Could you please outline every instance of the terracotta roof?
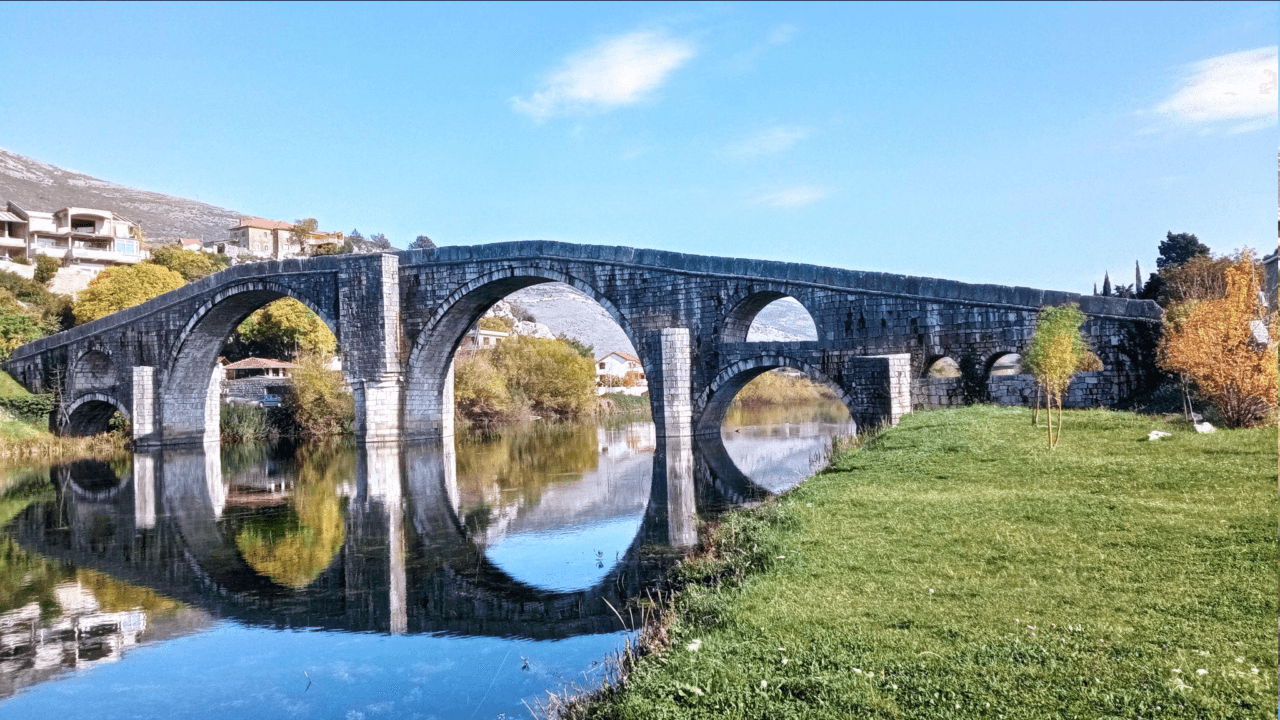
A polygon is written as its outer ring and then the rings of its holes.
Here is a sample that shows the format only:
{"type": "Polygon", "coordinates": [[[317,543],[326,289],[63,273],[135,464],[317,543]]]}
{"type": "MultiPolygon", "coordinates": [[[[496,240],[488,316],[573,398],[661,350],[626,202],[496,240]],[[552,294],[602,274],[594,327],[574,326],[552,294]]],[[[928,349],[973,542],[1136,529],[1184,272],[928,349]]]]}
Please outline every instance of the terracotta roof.
{"type": "Polygon", "coordinates": [[[283,221],[272,220],[256,217],[250,217],[246,218],[241,218],[238,224],[231,229],[248,227],[272,230],[288,230],[293,228],[293,224],[283,221]]]}
{"type": "Polygon", "coordinates": [[[181,245],[185,247],[188,246],[199,246],[203,244],[199,239],[193,238],[181,238],[180,241],[181,245]]]}
{"type": "Polygon", "coordinates": [[[611,356],[615,355],[624,360],[625,361],[640,363],[640,359],[636,356],[628,353],[618,351],[614,351],[603,356],[596,361],[600,362],[611,356]]]}
{"type": "Polygon", "coordinates": [[[298,367],[294,364],[278,360],[254,357],[246,359],[226,365],[225,369],[233,370],[246,369],[265,369],[284,368],[289,369],[298,367]]]}

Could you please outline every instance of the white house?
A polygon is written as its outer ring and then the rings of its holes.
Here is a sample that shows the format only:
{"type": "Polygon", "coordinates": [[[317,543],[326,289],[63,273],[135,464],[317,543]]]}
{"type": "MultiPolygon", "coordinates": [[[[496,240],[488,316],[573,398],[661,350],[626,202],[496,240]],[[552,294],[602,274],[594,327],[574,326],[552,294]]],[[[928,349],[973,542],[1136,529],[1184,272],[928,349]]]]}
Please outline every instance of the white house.
{"type": "Polygon", "coordinates": [[[501,331],[482,329],[476,326],[473,330],[464,335],[458,349],[479,349],[496,347],[500,343],[511,337],[509,333],[501,331]]]}
{"type": "Polygon", "coordinates": [[[598,380],[605,376],[609,376],[624,379],[629,375],[638,382],[647,384],[644,372],[640,360],[637,356],[623,352],[615,351],[596,359],[596,372],[598,380]]]}

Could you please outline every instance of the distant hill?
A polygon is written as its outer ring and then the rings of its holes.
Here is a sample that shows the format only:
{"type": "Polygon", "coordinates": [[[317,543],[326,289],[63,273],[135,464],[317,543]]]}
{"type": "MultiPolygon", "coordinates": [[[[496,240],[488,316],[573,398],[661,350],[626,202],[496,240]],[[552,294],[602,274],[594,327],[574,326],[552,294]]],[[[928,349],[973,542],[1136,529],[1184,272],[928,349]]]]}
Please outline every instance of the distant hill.
{"type": "Polygon", "coordinates": [[[174,242],[184,237],[222,239],[243,214],[235,211],[196,201],[119,185],[76,172],[59,168],[0,148],[0,205],[10,200],[28,210],[51,211],[70,206],[110,210],[141,224],[144,233],[150,242],[174,242]]]}
{"type": "MultiPolygon", "coordinates": [[[[228,229],[245,214],[197,201],[119,185],[80,173],[59,168],[0,148],[0,205],[10,200],[28,210],[51,211],[70,206],[109,210],[140,223],[148,241],[166,243],[188,236],[210,240],[226,238],[228,229]]],[[[530,287],[515,294],[510,299],[528,310],[554,333],[563,334],[593,346],[598,357],[611,351],[635,352],[626,336],[602,307],[569,286],[557,282],[530,287]]],[[[793,340],[814,339],[811,321],[797,302],[777,302],[762,311],[752,329],[750,340],[793,340]]],[[[375,252],[381,249],[371,243],[361,243],[356,251],[375,252]]]]}

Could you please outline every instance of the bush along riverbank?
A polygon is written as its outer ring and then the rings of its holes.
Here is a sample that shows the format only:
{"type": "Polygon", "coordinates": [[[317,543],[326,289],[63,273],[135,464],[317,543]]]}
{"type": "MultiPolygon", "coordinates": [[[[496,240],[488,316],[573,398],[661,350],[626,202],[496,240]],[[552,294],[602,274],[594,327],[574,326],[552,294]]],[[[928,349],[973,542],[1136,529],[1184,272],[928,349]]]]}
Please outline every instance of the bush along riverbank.
{"type": "Polygon", "coordinates": [[[659,607],[640,610],[651,618],[620,668],[624,680],[557,708],[563,716],[579,718],[1030,718],[1057,717],[1274,718],[1276,696],[1277,439],[1275,428],[1198,434],[1146,417],[1110,411],[1067,411],[1070,433],[1056,450],[1048,450],[1026,409],[983,406],[914,414],[861,447],[841,453],[831,468],[761,508],[736,512],[704,527],[701,549],[678,567],[659,607]],[[1174,433],[1157,441],[1144,439],[1153,428],[1174,433]]]}

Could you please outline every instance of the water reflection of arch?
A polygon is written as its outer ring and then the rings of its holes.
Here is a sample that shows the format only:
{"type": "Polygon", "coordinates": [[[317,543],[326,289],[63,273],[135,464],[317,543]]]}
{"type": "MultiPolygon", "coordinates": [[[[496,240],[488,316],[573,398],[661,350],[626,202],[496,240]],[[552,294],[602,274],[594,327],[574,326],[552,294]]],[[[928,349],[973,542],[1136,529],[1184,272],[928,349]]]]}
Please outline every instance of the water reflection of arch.
{"type": "MultiPolygon", "coordinates": [[[[550,592],[514,581],[467,538],[449,495],[453,455],[437,443],[433,446],[369,446],[358,449],[357,476],[346,512],[346,540],[329,566],[305,588],[286,587],[264,576],[245,561],[221,518],[227,498],[217,446],[196,446],[135,456],[133,482],[101,501],[35,503],[16,518],[10,529],[23,547],[151,589],[214,614],[257,625],[363,631],[424,632],[552,638],[620,630],[612,609],[641,592],[653,567],[642,550],[644,544],[672,538],[665,509],[652,502],[635,540],[609,574],[596,586],[575,592],[550,592]],[[153,498],[149,514],[142,502],[147,497],[153,498]]],[[[666,483],[666,474],[655,474],[654,483],[666,483]]],[[[666,488],[650,497],[666,498],[666,488]]]]}
{"type": "MultiPolygon", "coordinates": [[[[443,630],[467,634],[506,635],[530,635],[530,628],[541,628],[546,637],[617,631],[620,627],[609,603],[618,608],[642,591],[647,580],[642,549],[657,533],[654,526],[663,522],[663,518],[649,511],[631,544],[601,581],[592,587],[574,591],[548,591],[516,580],[486,557],[484,548],[469,540],[457,512],[458,494],[452,442],[434,440],[412,444],[405,447],[406,508],[415,537],[414,547],[427,577],[434,577],[435,583],[411,585],[409,602],[422,611],[409,617],[411,631],[443,630]]],[[[650,508],[656,494],[650,493],[650,508]]]]}

